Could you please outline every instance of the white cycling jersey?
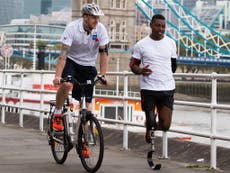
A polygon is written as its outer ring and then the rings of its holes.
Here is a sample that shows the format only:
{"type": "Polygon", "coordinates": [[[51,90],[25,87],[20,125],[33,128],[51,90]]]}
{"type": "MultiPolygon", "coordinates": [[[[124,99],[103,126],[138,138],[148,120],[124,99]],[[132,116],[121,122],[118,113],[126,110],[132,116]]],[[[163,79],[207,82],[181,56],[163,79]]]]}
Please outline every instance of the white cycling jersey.
{"type": "Polygon", "coordinates": [[[147,36],[135,44],[134,49],[132,55],[133,58],[140,59],[144,67],[145,66],[149,65],[149,67],[152,71],[152,73],[148,76],[141,76],[140,83],[141,90],[142,89],[157,91],[160,91],[171,90],[175,89],[175,82],[173,76],[171,64],[171,58],[177,58],[176,49],[176,45],[174,41],[172,39],[165,35],[164,38],[158,41],[151,39],[150,36],[147,36]]]}
{"type": "Polygon", "coordinates": [[[101,46],[105,45],[109,43],[109,39],[108,34],[103,24],[99,22],[95,30],[94,28],[90,34],[89,34],[84,30],[83,25],[83,19],[81,18],[72,22],[66,27],[64,32],[61,37],[61,42],[66,45],[70,46],[70,51],[68,55],[68,59],[69,58],[78,64],[82,65],[83,66],[95,66],[96,61],[99,49],[99,46],[101,46]]]}

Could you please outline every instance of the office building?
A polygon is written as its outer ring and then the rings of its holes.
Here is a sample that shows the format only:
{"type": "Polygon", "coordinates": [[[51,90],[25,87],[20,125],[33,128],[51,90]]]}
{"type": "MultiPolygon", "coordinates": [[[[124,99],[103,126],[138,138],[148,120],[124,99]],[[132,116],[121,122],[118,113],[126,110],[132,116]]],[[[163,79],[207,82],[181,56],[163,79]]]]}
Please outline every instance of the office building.
{"type": "Polygon", "coordinates": [[[50,14],[52,10],[52,0],[41,0],[41,3],[40,14],[50,14]]]}
{"type": "Polygon", "coordinates": [[[12,19],[17,18],[23,18],[23,1],[21,0],[0,0],[0,25],[9,24],[12,19]]]}
{"type": "Polygon", "coordinates": [[[55,11],[58,11],[67,7],[67,8],[71,8],[71,4],[72,0],[22,0],[24,5],[23,6],[23,10],[24,14],[23,17],[25,18],[29,18],[31,14],[32,15],[38,16],[42,14],[49,14],[55,11]]]}

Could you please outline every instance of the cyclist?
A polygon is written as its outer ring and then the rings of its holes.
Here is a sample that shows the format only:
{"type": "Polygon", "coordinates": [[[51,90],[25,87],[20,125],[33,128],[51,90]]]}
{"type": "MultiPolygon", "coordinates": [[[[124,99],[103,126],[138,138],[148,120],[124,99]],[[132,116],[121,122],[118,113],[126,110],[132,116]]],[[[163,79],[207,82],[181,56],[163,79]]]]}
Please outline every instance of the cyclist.
{"type": "MultiPolygon", "coordinates": [[[[67,25],[64,32],[61,37],[62,46],[60,54],[58,60],[55,77],[53,81],[54,85],[60,85],[56,95],[56,108],[54,113],[53,128],[58,131],[63,130],[62,117],[62,107],[67,97],[70,90],[72,89],[72,97],[80,101],[81,95],[79,86],[73,85],[73,81],[69,82],[60,83],[60,79],[70,75],[82,83],[87,82],[87,80],[94,80],[97,74],[97,71],[95,66],[98,53],[100,53],[100,75],[102,79],[106,82],[107,80],[105,74],[107,69],[108,53],[108,49],[109,39],[108,34],[103,24],[99,22],[99,16],[103,16],[104,14],[98,5],[94,4],[84,4],[82,10],[82,17],[74,21],[67,25]]],[[[85,92],[86,96],[86,105],[88,110],[91,111],[91,105],[93,90],[93,86],[88,85],[85,92]]]]}
{"type": "Polygon", "coordinates": [[[166,27],[165,17],[161,14],[157,14],[152,17],[150,25],[151,30],[151,34],[139,41],[135,44],[130,63],[130,67],[133,73],[140,75],[142,75],[140,80],[141,98],[142,109],[145,113],[146,117],[146,132],[145,139],[147,143],[151,143],[150,135],[149,131],[154,127],[154,130],[160,130],[167,131],[170,127],[172,115],[173,106],[174,98],[175,82],[172,74],[176,71],[177,65],[176,60],[177,56],[176,51],[176,45],[174,41],[170,38],[168,36],[164,35],[166,27]],[[154,112],[155,105],[158,111],[159,123],[156,123],[154,112]],[[139,67],[142,62],[143,67],[139,67]]]}

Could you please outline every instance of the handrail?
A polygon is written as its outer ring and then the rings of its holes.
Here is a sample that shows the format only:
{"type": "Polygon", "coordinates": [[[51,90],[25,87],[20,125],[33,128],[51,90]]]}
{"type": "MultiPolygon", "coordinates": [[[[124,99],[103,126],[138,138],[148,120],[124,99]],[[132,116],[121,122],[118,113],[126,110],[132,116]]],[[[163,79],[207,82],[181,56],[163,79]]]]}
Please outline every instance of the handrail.
{"type": "MultiPolygon", "coordinates": [[[[2,101],[0,102],[1,110],[1,123],[5,124],[5,108],[8,107],[17,108],[19,111],[19,125],[23,128],[23,114],[22,110],[27,110],[39,112],[39,119],[40,117],[39,126],[41,131],[43,131],[43,118],[45,118],[45,114],[49,111],[44,109],[44,98],[45,94],[54,94],[56,91],[45,91],[43,86],[44,84],[44,74],[54,74],[54,71],[45,71],[23,70],[0,70],[0,73],[2,73],[2,85],[0,85],[0,89],[2,92],[2,101]],[[41,89],[27,89],[23,88],[22,83],[23,78],[24,80],[24,74],[40,74],[40,81],[41,89]],[[35,92],[40,94],[40,107],[36,108],[27,106],[23,106],[23,94],[26,92],[35,92]],[[5,76],[12,74],[20,74],[22,79],[19,87],[7,86],[5,84],[5,76]],[[7,90],[17,91],[20,92],[20,104],[18,105],[7,104],[5,100],[7,97],[7,90]]],[[[173,75],[176,78],[181,77],[185,77],[202,78],[208,80],[212,82],[212,101],[209,103],[198,102],[184,101],[176,100],[174,105],[183,105],[199,107],[208,108],[211,110],[211,116],[212,124],[211,129],[212,129],[210,133],[204,133],[187,131],[176,129],[170,129],[169,132],[173,132],[198,136],[211,139],[211,161],[210,168],[216,168],[216,139],[221,140],[230,141],[230,138],[227,136],[216,135],[216,123],[217,119],[216,114],[216,109],[230,110],[230,105],[222,104],[217,103],[216,93],[217,89],[217,79],[230,79],[230,74],[216,74],[218,73],[207,74],[177,73],[173,75]]],[[[124,77],[124,87],[122,91],[123,95],[106,95],[96,94],[95,98],[99,97],[102,98],[113,98],[123,100],[124,106],[124,112],[123,116],[125,121],[102,118],[99,118],[100,121],[111,122],[125,125],[124,126],[123,133],[123,145],[124,149],[128,149],[128,130],[127,126],[131,126],[144,127],[143,124],[136,123],[128,121],[127,114],[128,100],[135,100],[140,101],[140,97],[133,97],[129,96],[128,92],[128,78],[135,76],[130,72],[125,71],[123,72],[108,72],[107,75],[110,76],[120,76],[124,77]]],[[[162,154],[163,158],[167,158],[167,133],[163,133],[163,145],[162,154]]]]}

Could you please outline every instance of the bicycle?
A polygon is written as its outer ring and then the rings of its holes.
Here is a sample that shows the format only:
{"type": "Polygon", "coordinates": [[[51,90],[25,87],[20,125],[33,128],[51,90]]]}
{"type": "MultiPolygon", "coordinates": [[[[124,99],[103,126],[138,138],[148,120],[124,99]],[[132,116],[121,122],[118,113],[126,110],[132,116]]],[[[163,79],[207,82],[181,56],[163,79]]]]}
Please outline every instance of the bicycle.
{"type": "Polygon", "coordinates": [[[53,114],[55,109],[56,101],[50,101],[50,110],[48,120],[48,140],[51,147],[52,154],[55,160],[59,164],[63,164],[66,160],[69,152],[74,146],[80,158],[80,159],[83,166],[87,171],[91,173],[95,172],[99,169],[101,165],[103,160],[104,150],[104,142],[102,130],[99,122],[90,111],[87,111],[86,106],[86,101],[84,89],[86,85],[95,85],[98,81],[105,82],[100,76],[94,81],[88,81],[85,83],[81,83],[72,77],[68,76],[60,81],[62,82],[70,82],[72,79],[74,82],[74,84],[79,85],[82,91],[81,104],[80,103],[79,115],[77,116],[72,109],[73,105],[70,101],[70,98],[68,97],[63,107],[62,112],[62,122],[64,127],[62,131],[55,131],[52,126],[53,118],[53,114]]]}

